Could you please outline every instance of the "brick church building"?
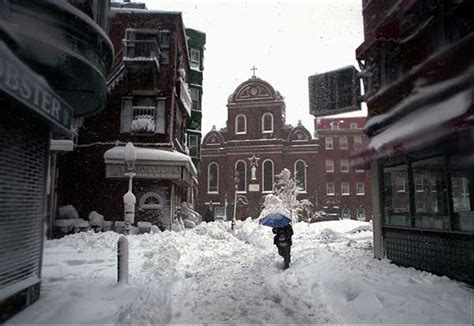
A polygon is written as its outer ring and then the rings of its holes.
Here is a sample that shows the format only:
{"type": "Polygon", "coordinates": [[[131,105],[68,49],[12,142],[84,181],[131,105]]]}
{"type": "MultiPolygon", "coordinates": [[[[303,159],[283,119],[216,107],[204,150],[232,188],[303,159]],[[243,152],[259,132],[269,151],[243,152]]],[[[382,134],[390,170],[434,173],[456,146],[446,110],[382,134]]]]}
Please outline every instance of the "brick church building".
{"type": "Polygon", "coordinates": [[[218,130],[214,127],[203,139],[201,156],[202,160],[199,182],[198,211],[203,215],[210,209],[216,219],[232,218],[235,192],[238,196],[236,212],[237,219],[244,219],[250,216],[255,217],[259,215],[264,195],[272,193],[275,176],[285,168],[289,169],[293,174],[297,171],[297,182],[299,186],[298,199],[308,198],[314,205],[317,201],[317,182],[319,166],[318,157],[318,141],[312,138],[311,134],[300,122],[296,127],[285,123],[286,107],[283,97],[267,82],[254,76],[238,86],[228,99],[228,115],[226,127],[218,130]],[[234,177],[237,170],[240,177],[237,184],[234,177]]]}

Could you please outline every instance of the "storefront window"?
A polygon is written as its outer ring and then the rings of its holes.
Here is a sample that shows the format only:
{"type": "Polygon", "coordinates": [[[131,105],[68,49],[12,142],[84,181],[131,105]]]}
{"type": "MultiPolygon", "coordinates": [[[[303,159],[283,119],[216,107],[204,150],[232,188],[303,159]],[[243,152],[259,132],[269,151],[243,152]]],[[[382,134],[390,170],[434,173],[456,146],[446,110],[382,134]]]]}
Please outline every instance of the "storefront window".
{"type": "Polygon", "coordinates": [[[449,229],[449,218],[447,206],[447,189],[444,174],[445,167],[444,158],[440,157],[429,159],[412,163],[413,177],[415,181],[415,227],[434,229],[449,229]]]}
{"type": "Polygon", "coordinates": [[[464,162],[468,162],[462,157],[452,157],[450,160],[450,181],[453,210],[453,229],[464,231],[474,231],[474,214],[473,205],[474,199],[472,194],[474,185],[474,168],[464,162]]]}
{"type": "Polygon", "coordinates": [[[384,213],[385,218],[384,223],[386,225],[401,226],[411,226],[409,211],[409,195],[408,191],[405,191],[405,181],[401,180],[408,180],[408,176],[407,165],[403,164],[404,165],[390,166],[384,166],[384,213]],[[403,189],[401,185],[401,184],[403,184],[403,189]]]}

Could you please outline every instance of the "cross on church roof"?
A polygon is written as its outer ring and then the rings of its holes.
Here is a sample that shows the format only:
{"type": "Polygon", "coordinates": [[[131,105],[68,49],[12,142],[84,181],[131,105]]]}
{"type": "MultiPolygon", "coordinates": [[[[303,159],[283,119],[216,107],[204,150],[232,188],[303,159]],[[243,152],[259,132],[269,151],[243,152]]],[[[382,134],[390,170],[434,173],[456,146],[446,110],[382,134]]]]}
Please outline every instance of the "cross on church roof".
{"type": "Polygon", "coordinates": [[[255,71],[256,70],[258,69],[254,66],[250,69],[253,71],[253,75],[252,78],[256,78],[255,71]]]}

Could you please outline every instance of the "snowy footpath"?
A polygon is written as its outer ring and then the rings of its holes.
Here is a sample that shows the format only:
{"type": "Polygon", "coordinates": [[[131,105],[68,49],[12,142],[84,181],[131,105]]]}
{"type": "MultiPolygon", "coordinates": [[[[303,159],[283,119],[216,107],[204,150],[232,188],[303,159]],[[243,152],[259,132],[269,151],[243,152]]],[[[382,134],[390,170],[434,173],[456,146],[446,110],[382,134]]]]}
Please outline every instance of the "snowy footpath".
{"type": "Polygon", "coordinates": [[[11,319],[7,324],[193,324],[199,323],[240,324],[407,324],[473,324],[473,290],[465,284],[410,268],[397,267],[386,260],[373,259],[372,234],[369,223],[348,220],[294,225],[292,264],[288,270],[282,270],[283,263],[273,246],[271,229],[248,220],[238,223],[234,232],[226,222],[204,223],[191,230],[130,236],[130,285],[116,286],[116,246],[119,235],[112,232],[100,233],[81,233],[45,243],[42,290],[39,301],[11,319]]]}

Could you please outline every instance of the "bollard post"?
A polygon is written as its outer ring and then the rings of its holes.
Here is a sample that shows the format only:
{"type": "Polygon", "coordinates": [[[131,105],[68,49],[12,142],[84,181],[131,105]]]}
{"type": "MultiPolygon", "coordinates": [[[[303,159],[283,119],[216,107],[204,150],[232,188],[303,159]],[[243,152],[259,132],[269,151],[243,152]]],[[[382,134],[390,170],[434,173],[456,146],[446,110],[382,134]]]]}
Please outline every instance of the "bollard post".
{"type": "Polygon", "coordinates": [[[117,248],[117,270],[118,284],[128,284],[128,279],[129,257],[129,243],[127,237],[121,236],[118,241],[117,248]]]}

